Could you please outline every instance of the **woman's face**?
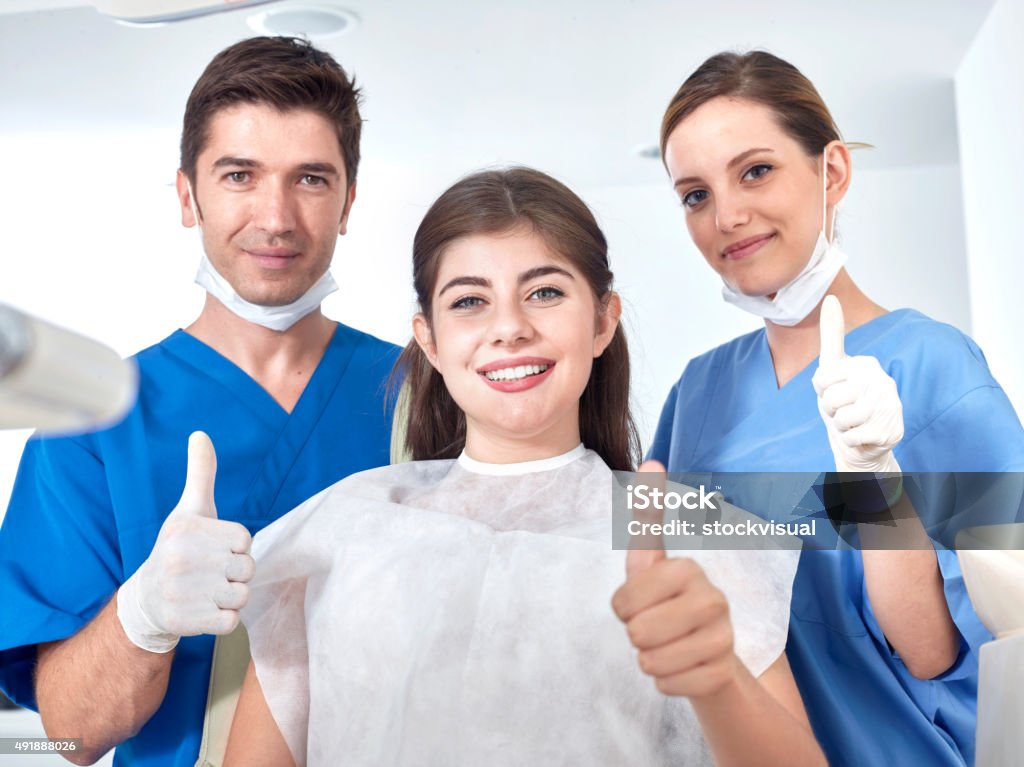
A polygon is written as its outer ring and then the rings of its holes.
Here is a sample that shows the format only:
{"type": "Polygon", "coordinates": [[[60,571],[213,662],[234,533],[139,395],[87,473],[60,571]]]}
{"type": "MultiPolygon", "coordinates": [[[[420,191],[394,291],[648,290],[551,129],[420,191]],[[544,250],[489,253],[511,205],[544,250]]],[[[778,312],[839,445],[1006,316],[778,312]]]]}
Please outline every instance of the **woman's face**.
{"type": "Polygon", "coordinates": [[[820,157],[809,157],[801,146],[781,129],[768,106],[742,99],[718,97],[702,105],[675,127],[666,142],[665,161],[675,189],[683,205],[691,238],[713,269],[736,290],[750,296],[771,296],[797,276],[810,258],[822,225],[823,201],[820,157]]]}
{"type": "Polygon", "coordinates": [[[467,452],[476,459],[497,461],[512,455],[527,460],[570,450],[579,443],[579,399],[588,382],[594,357],[600,356],[612,338],[620,309],[617,296],[600,308],[586,279],[575,267],[551,251],[542,238],[522,228],[506,234],[469,236],[453,242],[443,254],[433,295],[432,323],[419,314],[414,320],[415,337],[467,418],[467,452]]]}

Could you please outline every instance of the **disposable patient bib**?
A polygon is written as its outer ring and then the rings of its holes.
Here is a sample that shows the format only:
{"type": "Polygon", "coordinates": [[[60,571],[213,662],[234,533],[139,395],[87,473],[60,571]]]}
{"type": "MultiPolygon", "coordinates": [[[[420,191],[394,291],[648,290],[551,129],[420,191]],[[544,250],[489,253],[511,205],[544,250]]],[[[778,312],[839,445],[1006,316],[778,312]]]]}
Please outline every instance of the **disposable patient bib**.
{"type": "MultiPolygon", "coordinates": [[[[611,610],[610,598],[625,579],[625,552],[611,549],[611,472],[594,452],[581,449],[548,461],[497,467],[464,459],[406,463],[354,475],[319,494],[260,532],[253,542],[257,573],[243,618],[249,632],[255,668],[270,709],[299,765],[506,767],[522,765],[709,765],[713,762],[688,699],[664,696],[639,668],[625,628],[611,610]]],[[[789,597],[798,551],[689,551],[729,600],[737,655],[756,677],[784,652],[789,620],[789,597]]]]}
{"type": "Polygon", "coordinates": [[[822,227],[813,251],[806,265],[793,281],[779,289],[773,300],[765,296],[748,296],[736,290],[723,280],[723,297],[726,302],[733,304],[746,311],[779,325],[792,326],[803,320],[824,297],[827,290],[848,259],[839,248],[834,237],[834,210],[831,230],[832,240],[826,235],[827,202],[826,197],[827,165],[823,157],[822,189],[823,193],[822,227]]]}
{"type": "MultiPolygon", "coordinates": [[[[328,295],[338,290],[338,286],[328,270],[315,284],[294,302],[280,306],[266,306],[254,304],[241,297],[230,284],[215,268],[206,254],[204,250],[195,280],[197,284],[218,300],[233,313],[245,320],[282,333],[317,308],[328,295]]],[[[188,186],[191,208],[202,240],[202,226],[191,182],[188,186]]]]}

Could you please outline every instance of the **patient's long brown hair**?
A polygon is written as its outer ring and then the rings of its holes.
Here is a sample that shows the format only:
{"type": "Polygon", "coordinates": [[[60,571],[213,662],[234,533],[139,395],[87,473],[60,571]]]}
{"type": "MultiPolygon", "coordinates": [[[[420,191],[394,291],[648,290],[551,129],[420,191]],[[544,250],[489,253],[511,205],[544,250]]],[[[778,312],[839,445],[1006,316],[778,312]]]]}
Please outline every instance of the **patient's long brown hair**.
{"type": "MultiPolygon", "coordinates": [[[[413,250],[413,280],[420,308],[428,323],[432,320],[432,299],[444,251],[455,241],[472,235],[505,233],[524,228],[543,238],[547,245],[584,275],[600,307],[610,297],[613,275],[609,268],[606,239],[587,205],[562,183],[534,169],[516,167],[475,173],[459,181],[440,196],[426,214],[415,235],[413,250]]],[[[639,457],[639,438],[629,407],[629,356],[624,332],[620,323],[603,355],[595,359],[589,380],[580,400],[580,431],[583,444],[598,453],[609,467],[618,470],[633,470],[639,457]]],[[[466,435],[466,416],[451,397],[442,378],[413,339],[406,347],[397,362],[396,373],[405,373],[410,392],[407,446],[415,460],[454,458],[464,449],[466,435]]]]}

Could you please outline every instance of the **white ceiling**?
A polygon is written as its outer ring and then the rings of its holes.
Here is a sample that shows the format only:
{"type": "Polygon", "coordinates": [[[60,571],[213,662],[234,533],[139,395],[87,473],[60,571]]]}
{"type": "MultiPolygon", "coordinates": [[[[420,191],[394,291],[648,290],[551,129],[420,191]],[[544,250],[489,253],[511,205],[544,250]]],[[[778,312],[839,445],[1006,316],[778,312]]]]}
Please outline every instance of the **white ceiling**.
{"type": "MultiPolygon", "coordinates": [[[[796,63],[818,86],[848,139],[873,143],[877,148],[857,159],[867,168],[955,163],[958,159],[952,78],[967,47],[991,7],[993,0],[782,0],[777,2],[664,0],[532,0],[472,2],[461,0],[352,0],[343,4],[362,20],[350,34],[322,42],[365,88],[365,155],[409,178],[442,178],[442,184],[470,169],[498,162],[525,162],[582,185],[633,184],[662,179],[659,162],[637,158],[630,150],[638,144],[655,142],[662,109],[680,82],[705,56],[722,49],[766,48],[796,63]]],[[[243,10],[152,29],[125,28],[72,0],[0,0],[0,134],[111,131],[154,129],[174,136],[191,85],[215,51],[250,34],[243,10]]]]}

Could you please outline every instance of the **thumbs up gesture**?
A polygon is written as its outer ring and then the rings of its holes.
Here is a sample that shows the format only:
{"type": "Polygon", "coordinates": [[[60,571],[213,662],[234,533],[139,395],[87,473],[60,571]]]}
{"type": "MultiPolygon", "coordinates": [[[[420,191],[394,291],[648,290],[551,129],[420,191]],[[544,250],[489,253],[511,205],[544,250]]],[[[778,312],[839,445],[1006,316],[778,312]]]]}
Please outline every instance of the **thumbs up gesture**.
{"type": "Polygon", "coordinates": [[[117,614],[128,638],[141,649],[162,653],[173,649],[181,636],[230,633],[239,622],[239,610],[248,602],[250,581],[255,571],[255,563],[250,555],[251,535],[240,523],[218,520],[214,500],[216,456],[212,442],[204,432],[194,432],[189,439],[185,486],[179,502],[164,521],[150,556],[122,586],[117,593],[117,614]]]}
{"type": "Polygon", "coordinates": [[[820,347],[819,366],[812,379],[818,398],[818,408],[826,428],[838,471],[871,472],[900,472],[892,451],[904,434],[902,407],[895,382],[882,368],[876,358],[869,356],[846,357],[844,349],[845,328],[842,308],[836,296],[828,295],[822,304],[820,316],[820,347]]]}
{"type": "MultiPolygon", "coordinates": [[[[625,623],[630,641],[639,650],[638,662],[642,671],[654,678],[658,690],[665,694],[701,697],[717,692],[737,677],[740,662],[733,652],[733,634],[726,597],[707,578],[702,568],[691,558],[667,558],[660,540],[633,541],[640,547],[631,547],[626,560],[626,581],[613,596],[612,607],[617,616],[625,623]]],[[[664,469],[658,462],[648,461],[640,467],[639,472],[660,472],[664,478],[664,469]]]]}

